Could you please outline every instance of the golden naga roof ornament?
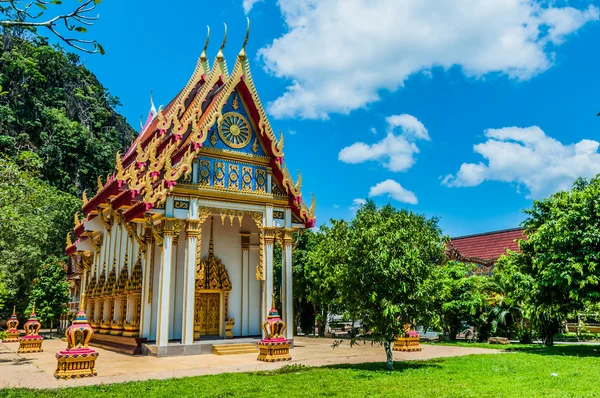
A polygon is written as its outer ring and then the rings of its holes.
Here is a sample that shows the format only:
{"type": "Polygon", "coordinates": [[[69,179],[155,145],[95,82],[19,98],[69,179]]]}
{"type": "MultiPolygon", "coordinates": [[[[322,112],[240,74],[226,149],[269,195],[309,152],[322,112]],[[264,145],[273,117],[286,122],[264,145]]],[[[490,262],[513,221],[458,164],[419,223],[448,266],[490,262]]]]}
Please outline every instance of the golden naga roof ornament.
{"type": "Polygon", "coordinates": [[[117,180],[123,181],[127,181],[129,178],[129,172],[124,169],[122,163],[121,155],[119,151],[116,154],[116,163],[117,177],[116,175],[117,180]]]}
{"type": "Polygon", "coordinates": [[[104,186],[104,185],[102,181],[101,175],[99,175],[97,181],[97,183],[98,191],[102,189],[104,186]]]}
{"type": "Polygon", "coordinates": [[[238,55],[238,56],[241,60],[245,60],[246,58],[246,53],[245,48],[247,44],[249,38],[250,28],[250,21],[248,17],[247,18],[247,26],[246,35],[241,49],[238,55]]]}
{"type": "Polygon", "coordinates": [[[298,176],[297,182],[296,182],[295,186],[295,190],[299,192],[301,192],[300,191],[302,184],[302,176],[300,170],[297,170],[298,176]]]}
{"type": "Polygon", "coordinates": [[[66,238],[66,247],[68,247],[72,245],[71,237],[71,233],[69,232],[68,231],[66,238]]]}
{"type": "Polygon", "coordinates": [[[308,210],[309,216],[312,219],[316,218],[314,213],[316,208],[316,199],[314,194],[312,192],[311,195],[312,197],[311,204],[308,210]]]}
{"type": "Polygon", "coordinates": [[[184,156],[180,160],[175,167],[172,167],[170,158],[166,161],[164,179],[169,183],[178,181],[183,174],[187,179],[192,171],[193,166],[192,165],[196,152],[189,147],[184,156]]]}
{"type": "Polygon", "coordinates": [[[88,203],[88,201],[89,201],[87,197],[86,190],[84,190],[82,194],[82,200],[84,205],[88,203]]]}
{"type": "Polygon", "coordinates": [[[74,214],[74,223],[75,227],[79,226],[81,223],[81,222],[78,216],[78,212],[76,211],[74,214]]]}

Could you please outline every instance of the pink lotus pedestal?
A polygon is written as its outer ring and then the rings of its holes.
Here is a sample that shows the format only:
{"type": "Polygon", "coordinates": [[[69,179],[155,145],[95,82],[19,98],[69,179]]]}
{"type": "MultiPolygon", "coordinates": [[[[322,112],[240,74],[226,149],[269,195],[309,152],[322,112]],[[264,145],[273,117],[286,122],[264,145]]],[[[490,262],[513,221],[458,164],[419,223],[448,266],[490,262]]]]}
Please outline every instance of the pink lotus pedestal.
{"type": "Polygon", "coordinates": [[[265,362],[274,362],[291,360],[290,350],[291,342],[283,337],[283,332],[285,329],[285,324],[280,318],[276,308],[274,306],[270,311],[266,321],[264,322],[263,327],[266,337],[261,340],[256,344],[259,349],[259,354],[257,360],[265,362]]]}
{"type": "Polygon", "coordinates": [[[13,314],[9,319],[6,324],[7,328],[7,337],[1,341],[4,343],[18,342],[20,334],[17,328],[18,328],[19,322],[16,315],[16,305],[13,309],[13,314]]]}
{"type": "Polygon", "coordinates": [[[67,349],[61,351],[56,354],[57,362],[57,367],[54,373],[54,377],[58,379],[69,379],[98,376],[95,366],[99,353],[87,346],[94,333],[93,328],[88,324],[83,304],[84,298],[80,299],[80,309],[73,323],[66,331],[67,345],[67,349]]]}

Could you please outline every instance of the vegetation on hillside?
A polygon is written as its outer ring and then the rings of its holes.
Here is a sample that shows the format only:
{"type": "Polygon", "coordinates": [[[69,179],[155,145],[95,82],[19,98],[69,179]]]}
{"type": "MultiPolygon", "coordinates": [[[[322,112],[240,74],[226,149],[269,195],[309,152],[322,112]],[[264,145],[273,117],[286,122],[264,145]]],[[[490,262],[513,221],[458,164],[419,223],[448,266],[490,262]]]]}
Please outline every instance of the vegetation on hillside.
{"type": "MultiPolygon", "coordinates": [[[[36,36],[27,38],[5,33],[0,48],[0,150],[0,242],[0,319],[6,319],[16,303],[18,316],[25,319],[34,280],[40,280],[42,265],[49,263],[64,263],[65,234],[73,227],[74,214],[81,206],[81,195],[84,189],[95,193],[98,177],[113,171],[115,152],[128,148],[136,133],[116,111],[119,101],[104,88],[93,74],[82,65],[79,56],[49,45],[45,39],[36,36]]],[[[59,313],[56,308],[49,312],[53,318],[59,313]]]]}

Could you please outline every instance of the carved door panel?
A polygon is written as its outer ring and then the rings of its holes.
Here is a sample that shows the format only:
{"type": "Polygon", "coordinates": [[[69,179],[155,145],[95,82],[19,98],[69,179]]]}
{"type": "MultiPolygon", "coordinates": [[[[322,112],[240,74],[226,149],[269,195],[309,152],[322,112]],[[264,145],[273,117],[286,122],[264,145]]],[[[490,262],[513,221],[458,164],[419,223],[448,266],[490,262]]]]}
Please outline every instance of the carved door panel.
{"type": "Polygon", "coordinates": [[[196,297],[196,317],[195,321],[196,327],[197,336],[208,335],[219,335],[219,325],[221,317],[220,310],[220,293],[199,293],[196,297]]]}

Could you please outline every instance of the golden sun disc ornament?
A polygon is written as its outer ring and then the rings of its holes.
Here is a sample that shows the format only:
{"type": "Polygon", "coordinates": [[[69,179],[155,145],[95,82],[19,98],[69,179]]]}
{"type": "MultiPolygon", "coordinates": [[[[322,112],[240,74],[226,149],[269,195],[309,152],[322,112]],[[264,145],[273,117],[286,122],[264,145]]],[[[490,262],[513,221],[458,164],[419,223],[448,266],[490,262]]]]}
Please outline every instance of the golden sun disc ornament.
{"type": "Polygon", "coordinates": [[[231,148],[240,149],[246,146],[250,142],[251,134],[250,126],[245,117],[236,112],[229,112],[224,114],[218,125],[218,129],[219,135],[222,141],[231,148]]]}

